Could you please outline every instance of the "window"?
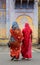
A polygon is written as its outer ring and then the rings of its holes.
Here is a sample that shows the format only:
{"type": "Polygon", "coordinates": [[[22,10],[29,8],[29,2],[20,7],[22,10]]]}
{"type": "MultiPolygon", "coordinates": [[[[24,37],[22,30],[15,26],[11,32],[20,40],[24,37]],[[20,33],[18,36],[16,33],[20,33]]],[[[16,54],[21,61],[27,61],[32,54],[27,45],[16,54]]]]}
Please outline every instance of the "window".
{"type": "Polygon", "coordinates": [[[21,0],[16,0],[15,3],[15,8],[20,8],[21,4],[21,0]]]}
{"type": "Polygon", "coordinates": [[[0,9],[6,9],[6,0],[0,0],[0,9]]]}
{"type": "Polygon", "coordinates": [[[34,0],[29,0],[29,6],[28,4],[29,8],[34,8],[34,0]]]}
{"type": "Polygon", "coordinates": [[[27,0],[22,0],[22,8],[27,8],[27,0]]]}
{"type": "Polygon", "coordinates": [[[22,8],[23,9],[29,8],[31,8],[29,9],[34,8],[34,0],[15,0],[15,8],[17,9],[18,7],[18,9],[22,8]]]}

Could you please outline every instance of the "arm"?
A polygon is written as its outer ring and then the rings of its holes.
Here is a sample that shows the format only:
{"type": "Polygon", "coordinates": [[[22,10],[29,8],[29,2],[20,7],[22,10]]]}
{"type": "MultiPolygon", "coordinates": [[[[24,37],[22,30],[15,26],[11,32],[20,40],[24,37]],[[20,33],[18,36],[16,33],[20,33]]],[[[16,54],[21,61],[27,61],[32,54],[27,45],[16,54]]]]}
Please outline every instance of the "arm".
{"type": "Polygon", "coordinates": [[[32,33],[31,35],[31,42],[32,40],[32,33]]]}

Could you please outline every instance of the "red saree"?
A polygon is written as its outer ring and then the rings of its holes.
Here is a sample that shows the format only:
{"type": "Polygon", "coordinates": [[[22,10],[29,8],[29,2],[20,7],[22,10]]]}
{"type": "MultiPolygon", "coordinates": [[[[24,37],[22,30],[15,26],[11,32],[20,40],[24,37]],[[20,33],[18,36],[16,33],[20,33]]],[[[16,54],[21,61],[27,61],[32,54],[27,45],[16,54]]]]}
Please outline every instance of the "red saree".
{"type": "Polygon", "coordinates": [[[22,31],[24,39],[23,38],[21,49],[22,56],[25,58],[32,58],[32,47],[31,49],[32,45],[32,41],[31,37],[32,31],[27,23],[26,22],[25,27],[22,31]]]}

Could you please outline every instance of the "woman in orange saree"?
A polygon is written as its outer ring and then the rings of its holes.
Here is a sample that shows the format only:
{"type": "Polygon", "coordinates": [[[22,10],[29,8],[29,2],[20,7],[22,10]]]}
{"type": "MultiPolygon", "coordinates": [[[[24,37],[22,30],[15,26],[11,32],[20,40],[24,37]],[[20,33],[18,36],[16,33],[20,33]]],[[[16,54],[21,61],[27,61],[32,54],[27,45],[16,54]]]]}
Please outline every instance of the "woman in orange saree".
{"type": "Polygon", "coordinates": [[[17,23],[15,22],[13,22],[12,28],[10,30],[11,38],[12,40],[10,42],[10,57],[11,55],[13,61],[14,58],[19,59],[20,53],[20,49],[21,45],[20,47],[22,39],[22,34],[20,28],[19,28],[17,23]]]}

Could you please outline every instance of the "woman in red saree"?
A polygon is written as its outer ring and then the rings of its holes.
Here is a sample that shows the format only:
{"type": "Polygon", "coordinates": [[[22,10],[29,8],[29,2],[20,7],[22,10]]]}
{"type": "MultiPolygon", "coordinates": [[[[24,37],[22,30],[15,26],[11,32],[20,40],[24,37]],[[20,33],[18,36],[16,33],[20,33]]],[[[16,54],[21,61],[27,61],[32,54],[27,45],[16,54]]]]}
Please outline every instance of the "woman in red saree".
{"type": "Polygon", "coordinates": [[[28,23],[25,23],[25,27],[22,31],[23,35],[24,38],[22,42],[21,51],[23,58],[29,58],[27,59],[32,58],[32,31],[28,23]]]}

